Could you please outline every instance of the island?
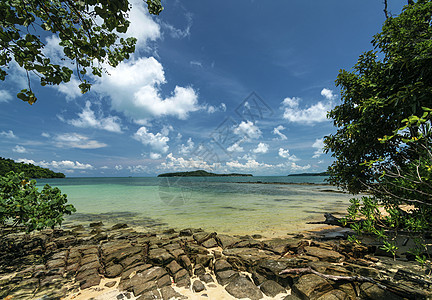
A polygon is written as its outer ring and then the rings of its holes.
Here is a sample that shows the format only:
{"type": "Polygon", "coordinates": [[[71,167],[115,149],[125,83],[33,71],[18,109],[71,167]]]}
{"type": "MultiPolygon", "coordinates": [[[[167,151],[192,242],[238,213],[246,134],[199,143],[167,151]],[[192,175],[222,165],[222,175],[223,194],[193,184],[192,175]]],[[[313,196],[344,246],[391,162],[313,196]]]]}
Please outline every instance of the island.
{"type": "Polygon", "coordinates": [[[235,173],[225,174],[221,174],[211,173],[204,170],[197,170],[195,171],[180,172],[166,173],[160,174],[156,177],[241,177],[251,177],[254,175],[250,174],[243,174],[235,173]]]}
{"type": "Polygon", "coordinates": [[[329,172],[325,171],[326,172],[314,173],[306,173],[292,174],[286,175],[289,176],[329,176],[329,172]]]}
{"type": "Polygon", "coordinates": [[[26,177],[33,178],[65,178],[65,175],[62,173],[55,172],[51,170],[30,164],[25,163],[21,162],[15,162],[14,160],[0,157],[0,176],[5,176],[8,172],[13,171],[16,173],[24,173],[26,177]]]}

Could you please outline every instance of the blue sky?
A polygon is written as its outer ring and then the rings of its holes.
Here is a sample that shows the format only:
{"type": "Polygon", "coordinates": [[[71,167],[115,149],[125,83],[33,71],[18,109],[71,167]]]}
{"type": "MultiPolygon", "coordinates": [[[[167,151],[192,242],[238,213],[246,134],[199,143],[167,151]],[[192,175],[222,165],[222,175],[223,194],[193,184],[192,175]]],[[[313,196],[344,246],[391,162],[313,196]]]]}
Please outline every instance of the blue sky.
{"type": "MultiPolygon", "coordinates": [[[[79,94],[77,77],[67,84],[51,87],[40,87],[35,77],[31,84],[39,99],[32,107],[16,98],[16,93],[27,86],[26,75],[12,63],[6,81],[0,83],[0,156],[34,164],[63,172],[68,176],[152,176],[165,172],[201,169],[217,172],[238,172],[259,175],[283,175],[295,173],[324,171],[332,161],[330,154],[322,154],[322,137],[335,132],[332,121],[325,118],[327,112],[340,102],[340,94],[334,83],[340,69],[351,69],[362,52],[372,49],[372,36],[380,31],[384,18],[382,0],[289,1],[283,0],[189,1],[162,1],[165,9],[160,16],[148,16],[142,1],[132,0],[131,26],[127,34],[138,38],[137,50],[131,59],[114,69],[107,67],[108,74],[100,78],[89,78],[94,84],[91,91],[84,95],[79,94]]],[[[62,54],[56,36],[46,36],[46,51],[54,60],[61,61],[62,54]]],[[[389,1],[391,13],[398,14],[406,1],[389,1]]]]}

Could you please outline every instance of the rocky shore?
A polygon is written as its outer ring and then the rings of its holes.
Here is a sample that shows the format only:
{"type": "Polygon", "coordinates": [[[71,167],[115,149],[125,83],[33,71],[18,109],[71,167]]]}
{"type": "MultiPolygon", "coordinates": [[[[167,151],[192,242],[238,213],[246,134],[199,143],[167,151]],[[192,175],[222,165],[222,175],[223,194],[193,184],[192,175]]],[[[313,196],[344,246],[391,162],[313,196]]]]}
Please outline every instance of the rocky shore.
{"type": "Polygon", "coordinates": [[[168,230],[158,233],[148,233],[138,232],[124,224],[118,224],[108,229],[100,222],[85,227],[81,225],[61,230],[47,230],[29,235],[2,231],[0,243],[0,299],[177,299],[324,299],[432,299],[432,279],[427,271],[413,262],[378,256],[377,247],[354,244],[340,238],[344,235],[335,235],[329,240],[318,234],[309,236],[301,235],[289,235],[285,238],[263,240],[260,235],[246,236],[234,236],[204,232],[200,229],[168,230]]]}

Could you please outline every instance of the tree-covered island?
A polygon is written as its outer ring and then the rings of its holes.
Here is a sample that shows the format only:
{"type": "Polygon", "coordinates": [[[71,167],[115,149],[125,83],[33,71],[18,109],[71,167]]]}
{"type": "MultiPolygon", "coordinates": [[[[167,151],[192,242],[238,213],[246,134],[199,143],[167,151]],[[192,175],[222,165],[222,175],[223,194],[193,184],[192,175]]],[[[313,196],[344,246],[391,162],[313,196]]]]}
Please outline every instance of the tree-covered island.
{"type": "Polygon", "coordinates": [[[166,173],[160,174],[156,177],[237,177],[242,176],[247,177],[251,177],[254,175],[250,174],[242,174],[236,173],[224,174],[220,174],[212,173],[202,170],[197,170],[195,171],[180,172],[166,173]]]}
{"type": "Polygon", "coordinates": [[[64,174],[59,172],[55,172],[46,168],[39,167],[32,164],[22,163],[15,162],[14,160],[0,157],[0,176],[5,176],[8,172],[12,171],[18,174],[23,172],[26,177],[33,178],[65,178],[64,174]]]}

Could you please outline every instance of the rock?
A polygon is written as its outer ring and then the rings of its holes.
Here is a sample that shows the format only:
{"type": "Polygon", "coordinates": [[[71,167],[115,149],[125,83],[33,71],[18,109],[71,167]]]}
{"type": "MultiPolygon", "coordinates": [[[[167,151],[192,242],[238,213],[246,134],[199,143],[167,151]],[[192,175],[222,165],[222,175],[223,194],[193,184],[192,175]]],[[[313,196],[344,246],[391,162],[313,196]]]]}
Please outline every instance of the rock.
{"type": "Polygon", "coordinates": [[[204,282],[207,283],[209,283],[214,282],[214,281],[211,275],[207,273],[205,274],[203,274],[199,276],[199,279],[204,282]]]}
{"type": "Polygon", "coordinates": [[[141,264],[133,266],[123,271],[121,278],[121,280],[124,280],[129,278],[129,277],[133,272],[138,273],[153,267],[153,265],[149,264],[141,264]]]}
{"type": "Polygon", "coordinates": [[[265,277],[255,271],[253,271],[252,274],[252,279],[256,286],[257,285],[261,285],[264,281],[268,280],[265,277]]]}
{"type": "Polygon", "coordinates": [[[202,292],[200,291],[206,290],[205,286],[204,285],[201,281],[197,280],[195,280],[192,285],[192,290],[197,293],[202,292]]]}
{"type": "Polygon", "coordinates": [[[232,270],[232,266],[226,260],[222,259],[217,259],[214,266],[214,272],[217,273],[222,271],[231,270],[232,270]]]}
{"type": "Polygon", "coordinates": [[[161,288],[165,286],[170,286],[172,283],[171,278],[167,273],[166,275],[157,280],[157,284],[158,288],[161,288]]]}
{"type": "Polygon", "coordinates": [[[123,271],[123,267],[119,264],[115,264],[106,268],[105,272],[105,276],[109,278],[113,278],[119,276],[122,272],[123,271]]]}
{"type": "Polygon", "coordinates": [[[164,249],[163,248],[159,248],[157,249],[153,249],[149,251],[148,258],[151,263],[164,266],[170,263],[174,258],[171,254],[164,249]]]}
{"type": "Polygon", "coordinates": [[[133,265],[137,263],[143,262],[143,257],[140,253],[132,256],[127,257],[119,262],[124,268],[126,268],[133,265]]]}
{"type": "Polygon", "coordinates": [[[377,285],[367,282],[365,283],[364,283],[360,286],[361,296],[364,298],[372,300],[390,299],[395,300],[402,300],[402,298],[389,291],[381,289],[377,285]]]}
{"type": "Polygon", "coordinates": [[[128,225],[124,223],[120,223],[113,225],[111,228],[111,230],[116,230],[126,228],[128,227],[128,225]]]}
{"type": "Polygon", "coordinates": [[[93,222],[89,224],[90,229],[91,228],[96,227],[100,227],[104,225],[102,221],[98,221],[100,222],[93,222]]]}
{"type": "Polygon", "coordinates": [[[109,288],[111,288],[115,286],[117,282],[115,281],[110,281],[106,283],[105,282],[105,286],[109,288]]]}
{"type": "Polygon", "coordinates": [[[168,250],[171,255],[176,259],[178,259],[180,256],[185,255],[184,251],[181,249],[175,249],[173,250],[168,250]]]}
{"type": "Polygon", "coordinates": [[[81,289],[85,289],[90,287],[99,285],[101,280],[101,278],[98,274],[94,274],[93,272],[93,274],[86,277],[80,282],[80,287],[81,289]]]}
{"type": "Polygon", "coordinates": [[[90,263],[98,262],[99,260],[99,258],[97,254],[89,254],[91,255],[86,255],[86,256],[82,258],[80,263],[82,266],[87,264],[90,263]]]}
{"type": "Polygon", "coordinates": [[[326,293],[317,299],[318,300],[349,300],[351,299],[347,294],[340,290],[333,290],[326,293]]]}
{"type": "Polygon", "coordinates": [[[265,259],[278,259],[278,256],[274,255],[272,252],[255,248],[231,248],[223,251],[223,254],[228,257],[227,260],[232,264],[236,263],[236,267],[240,269],[248,269],[253,266],[257,264],[258,261],[265,259]]]}
{"type": "Polygon", "coordinates": [[[166,286],[160,289],[162,296],[162,297],[164,300],[175,299],[187,299],[189,298],[177,292],[170,286],[166,286]]]}
{"type": "Polygon", "coordinates": [[[263,298],[263,294],[262,293],[247,277],[243,276],[236,276],[225,288],[228,293],[233,296],[237,298],[245,298],[253,300],[255,300],[263,298]]]}
{"type": "Polygon", "coordinates": [[[148,300],[159,299],[163,299],[159,291],[157,290],[151,290],[142,294],[141,295],[141,296],[136,299],[138,300],[148,300]]]}
{"type": "Polygon", "coordinates": [[[190,280],[189,278],[185,278],[181,280],[176,283],[177,286],[179,287],[183,287],[187,289],[189,289],[190,285],[190,280]]]}
{"type": "Polygon", "coordinates": [[[202,275],[206,273],[205,267],[203,265],[199,264],[198,264],[196,265],[195,266],[194,271],[194,275],[198,275],[196,276],[202,275]]]}
{"type": "Polygon", "coordinates": [[[238,238],[227,235],[221,234],[216,236],[216,240],[220,247],[221,247],[224,249],[230,248],[231,247],[242,240],[238,238]]]}
{"type": "Polygon", "coordinates": [[[174,276],[174,282],[177,283],[183,279],[188,279],[190,278],[189,273],[184,269],[182,269],[178,271],[174,276]]]}
{"type": "Polygon", "coordinates": [[[331,285],[324,279],[314,274],[308,274],[300,277],[298,281],[292,287],[292,292],[297,296],[302,299],[314,299],[318,298],[333,289],[331,285]]]}
{"type": "Polygon", "coordinates": [[[179,232],[179,236],[192,236],[193,234],[192,230],[190,229],[184,229],[179,232]]]}
{"type": "Polygon", "coordinates": [[[214,238],[210,238],[212,239],[207,240],[202,243],[202,246],[206,248],[213,248],[218,246],[218,245],[215,239],[214,238]]]}
{"type": "Polygon", "coordinates": [[[279,294],[281,293],[285,293],[286,292],[285,288],[284,288],[276,282],[271,280],[265,280],[260,286],[261,291],[266,295],[270,297],[274,297],[279,294]]]}
{"type": "Polygon", "coordinates": [[[180,265],[174,260],[170,262],[166,267],[166,268],[171,276],[175,276],[173,275],[178,272],[181,268],[182,269],[180,265]]]}
{"type": "Polygon", "coordinates": [[[187,255],[183,255],[179,257],[179,262],[181,266],[190,272],[192,271],[192,264],[188,256],[187,255]]]}
{"type": "Polygon", "coordinates": [[[48,269],[52,269],[60,267],[64,267],[66,264],[65,260],[63,259],[57,259],[55,260],[51,260],[47,262],[47,267],[48,269]]]}
{"type": "Polygon", "coordinates": [[[307,255],[317,257],[322,261],[335,262],[337,263],[342,261],[346,258],[343,255],[335,251],[316,247],[315,247],[308,246],[304,248],[307,254],[307,255]]]}
{"type": "Polygon", "coordinates": [[[226,271],[221,271],[217,273],[216,274],[216,278],[219,284],[224,285],[228,284],[230,282],[235,278],[239,276],[239,273],[232,270],[224,270],[226,271]]]}
{"type": "Polygon", "coordinates": [[[209,255],[197,254],[195,258],[195,262],[196,264],[200,264],[204,266],[205,267],[209,266],[210,261],[213,259],[213,255],[209,255]]]}
{"type": "Polygon", "coordinates": [[[287,296],[282,300],[301,300],[300,298],[295,295],[292,294],[287,296]]]}

